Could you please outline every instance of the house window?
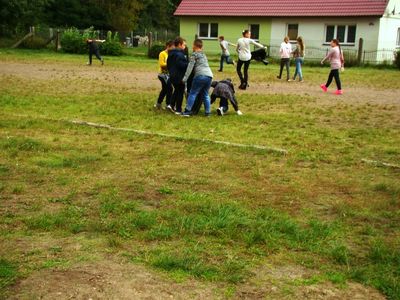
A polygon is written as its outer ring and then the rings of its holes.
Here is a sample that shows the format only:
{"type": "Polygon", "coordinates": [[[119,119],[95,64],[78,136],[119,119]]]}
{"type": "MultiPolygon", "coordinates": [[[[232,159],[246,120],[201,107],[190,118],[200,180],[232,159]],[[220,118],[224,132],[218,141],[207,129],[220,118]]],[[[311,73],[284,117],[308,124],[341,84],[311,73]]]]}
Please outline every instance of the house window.
{"type": "Polygon", "coordinates": [[[249,27],[249,29],[251,33],[251,39],[258,40],[259,40],[260,25],[258,24],[250,24],[249,27]]]}
{"type": "Polygon", "coordinates": [[[218,23],[199,23],[198,28],[198,37],[201,38],[212,38],[210,39],[218,38],[218,23]]]}
{"type": "Polygon", "coordinates": [[[398,28],[397,34],[397,38],[396,47],[400,47],[400,28],[398,28]]]}
{"type": "Polygon", "coordinates": [[[325,35],[325,43],[329,43],[332,39],[338,39],[341,43],[348,44],[353,44],[355,43],[356,35],[356,25],[328,25],[326,26],[325,35]]]}
{"type": "Polygon", "coordinates": [[[289,38],[289,40],[294,41],[297,39],[298,35],[298,24],[288,24],[287,29],[287,35],[289,38]]]}

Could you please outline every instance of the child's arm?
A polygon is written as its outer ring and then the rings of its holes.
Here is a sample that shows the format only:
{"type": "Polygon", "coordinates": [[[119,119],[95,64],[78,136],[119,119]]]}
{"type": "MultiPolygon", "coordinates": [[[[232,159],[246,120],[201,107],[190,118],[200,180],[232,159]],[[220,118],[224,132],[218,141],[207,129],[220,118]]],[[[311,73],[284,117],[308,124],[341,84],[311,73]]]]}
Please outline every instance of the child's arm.
{"type": "Polygon", "coordinates": [[[250,43],[260,48],[267,48],[265,46],[251,39],[250,38],[250,43]]]}
{"type": "Polygon", "coordinates": [[[228,42],[229,45],[235,47],[237,47],[237,44],[232,43],[228,42]]]}
{"type": "Polygon", "coordinates": [[[212,94],[210,97],[211,101],[211,105],[212,104],[216,101],[217,97],[215,94],[212,94]]]}
{"type": "Polygon", "coordinates": [[[332,55],[332,54],[333,53],[331,49],[326,56],[321,62],[321,64],[324,64],[325,61],[330,59],[332,55]]]}
{"type": "Polygon", "coordinates": [[[187,67],[186,72],[182,81],[185,82],[187,82],[188,79],[192,73],[193,69],[195,65],[196,59],[194,55],[192,53],[192,57],[191,55],[190,61],[187,67]]]}

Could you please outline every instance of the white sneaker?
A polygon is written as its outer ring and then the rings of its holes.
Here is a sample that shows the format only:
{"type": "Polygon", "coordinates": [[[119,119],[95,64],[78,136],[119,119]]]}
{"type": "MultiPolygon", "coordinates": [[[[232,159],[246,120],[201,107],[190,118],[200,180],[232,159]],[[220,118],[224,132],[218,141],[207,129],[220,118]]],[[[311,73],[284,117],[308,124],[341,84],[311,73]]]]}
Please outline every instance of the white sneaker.
{"type": "Polygon", "coordinates": [[[244,114],[239,110],[235,113],[238,113],[236,114],[240,116],[244,114]]]}
{"type": "Polygon", "coordinates": [[[224,114],[223,107],[219,107],[221,108],[217,108],[217,113],[219,116],[223,116],[224,114]]]}
{"type": "Polygon", "coordinates": [[[161,110],[161,106],[162,108],[161,104],[157,103],[155,105],[154,103],[154,107],[153,105],[154,109],[156,109],[161,110]]]}
{"type": "Polygon", "coordinates": [[[172,105],[169,105],[165,108],[172,113],[175,113],[174,109],[170,106],[172,105]]]}

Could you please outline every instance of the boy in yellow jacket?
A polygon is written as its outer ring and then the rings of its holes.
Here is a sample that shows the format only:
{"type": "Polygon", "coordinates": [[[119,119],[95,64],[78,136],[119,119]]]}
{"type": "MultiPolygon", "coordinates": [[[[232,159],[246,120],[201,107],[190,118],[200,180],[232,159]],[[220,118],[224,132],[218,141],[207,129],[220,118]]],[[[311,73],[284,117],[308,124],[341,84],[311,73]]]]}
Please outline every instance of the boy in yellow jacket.
{"type": "Polygon", "coordinates": [[[169,77],[167,66],[168,53],[174,46],[173,40],[166,43],[166,45],[165,50],[160,53],[159,56],[159,72],[158,79],[160,80],[162,87],[157,102],[154,106],[154,108],[159,109],[161,109],[164,98],[166,98],[166,106],[170,105],[170,102],[172,94],[172,86],[170,82],[169,77]]]}

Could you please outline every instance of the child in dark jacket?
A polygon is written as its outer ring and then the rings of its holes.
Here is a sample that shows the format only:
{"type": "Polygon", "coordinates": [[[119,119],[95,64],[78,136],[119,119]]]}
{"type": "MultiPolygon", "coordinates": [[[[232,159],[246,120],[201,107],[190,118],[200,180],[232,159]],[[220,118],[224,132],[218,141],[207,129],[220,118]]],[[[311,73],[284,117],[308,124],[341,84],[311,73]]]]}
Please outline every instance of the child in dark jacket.
{"type": "Polygon", "coordinates": [[[227,79],[220,81],[213,81],[211,85],[214,89],[211,95],[211,104],[215,102],[217,98],[220,98],[219,108],[217,108],[217,115],[222,116],[228,112],[229,106],[228,100],[230,101],[238,115],[242,115],[242,113],[239,109],[237,100],[235,96],[235,90],[233,85],[231,79],[227,79]]]}
{"type": "Polygon", "coordinates": [[[182,112],[182,105],[185,89],[185,85],[183,82],[183,78],[185,74],[188,64],[188,60],[186,55],[184,51],[186,47],[186,42],[183,38],[179,37],[174,40],[175,48],[170,51],[168,57],[167,63],[167,67],[170,77],[170,81],[174,89],[173,94],[171,98],[171,104],[166,108],[172,112],[182,112]]]}

